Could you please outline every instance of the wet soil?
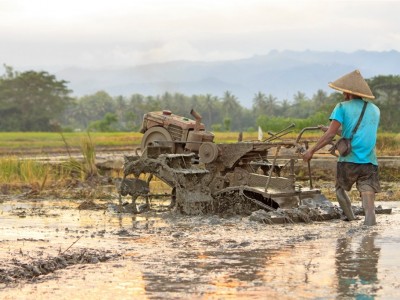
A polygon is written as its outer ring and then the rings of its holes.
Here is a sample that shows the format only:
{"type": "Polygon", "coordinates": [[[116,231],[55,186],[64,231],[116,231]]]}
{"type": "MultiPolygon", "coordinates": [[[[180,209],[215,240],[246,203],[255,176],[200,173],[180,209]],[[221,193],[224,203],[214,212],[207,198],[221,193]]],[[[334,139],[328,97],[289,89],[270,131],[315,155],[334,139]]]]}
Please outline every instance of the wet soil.
{"type": "MultiPolygon", "coordinates": [[[[118,212],[118,198],[114,190],[108,200],[91,199],[65,200],[52,197],[30,197],[28,193],[22,197],[4,196],[0,197],[0,299],[7,299],[237,299],[311,299],[362,298],[397,299],[400,277],[400,261],[396,253],[400,243],[398,235],[400,228],[400,202],[384,201],[376,204],[388,208],[393,208],[391,215],[377,215],[378,226],[369,227],[363,226],[363,217],[353,222],[346,222],[339,219],[320,222],[272,225],[254,221],[248,216],[219,216],[215,215],[185,216],[159,207],[139,215],[118,212]]],[[[354,205],[359,206],[359,202],[352,198],[354,205]]],[[[324,188],[328,193],[332,186],[324,188]]],[[[328,183],[316,183],[322,186],[328,183]]]]}

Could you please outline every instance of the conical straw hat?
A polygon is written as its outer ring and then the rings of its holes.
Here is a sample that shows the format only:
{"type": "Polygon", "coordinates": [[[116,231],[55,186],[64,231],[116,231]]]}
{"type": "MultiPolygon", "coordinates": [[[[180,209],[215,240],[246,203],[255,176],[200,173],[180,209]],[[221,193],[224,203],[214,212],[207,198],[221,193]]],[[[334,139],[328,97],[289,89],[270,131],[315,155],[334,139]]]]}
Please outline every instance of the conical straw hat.
{"type": "Polygon", "coordinates": [[[352,72],[341,77],[335,81],[328,84],[331,88],[344,92],[360,96],[364,98],[375,99],[375,97],[372,93],[367,83],[361,75],[359,69],[352,72]]]}

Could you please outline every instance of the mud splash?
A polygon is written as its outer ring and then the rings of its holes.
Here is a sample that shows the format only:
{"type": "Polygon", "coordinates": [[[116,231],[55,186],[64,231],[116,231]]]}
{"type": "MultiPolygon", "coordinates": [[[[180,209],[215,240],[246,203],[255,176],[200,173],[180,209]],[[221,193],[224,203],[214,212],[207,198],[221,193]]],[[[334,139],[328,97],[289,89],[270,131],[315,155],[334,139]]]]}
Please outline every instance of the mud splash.
{"type": "Polygon", "coordinates": [[[0,244],[0,299],[83,299],[109,299],[117,297],[121,299],[221,299],[244,298],[315,299],[352,298],[362,296],[392,299],[398,295],[400,261],[396,256],[400,243],[398,236],[400,225],[399,202],[385,202],[383,206],[394,208],[391,215],[377,215],[378,225],[371,228],[362,225],[363,219],[353,222],[331,221],[276,225],[269,225],[253,221],[249,217],[208,215],[200,216],[185,216],[170,212],[149,211],[141,215],[115,213],[115,203],[95,200],[96,208],[103,206],[100,210],[78,210],[83,201],[43,200],[18,200],[2,199],[0,206],[1,211],[0,244]],[[45,274],[39,267],[44,263],[57,262],[57,258],[64,258],[67,264],[59,262],[63,266],[45,274]],[[19,268],[23,268],[25,276],[16,275],[19,268]],[[38,268],[41,274],[33,271],[34,266],[38,268]]]}
{"type": "MultiPolygon", "coordinates": [[[[23,260],[13,259],[0,269],[0,283],[13,283],[24,280],[33,280],[40,276],[49,274],[72,265],[81,264],[95,264],[100,262],[104,262],[114,257],[120,256],[117,254],[112,254],[112,255],[95,250],[88,249],[84,249],[79,252],[65,253],[60,253],[55,257],[49,257],[42,259],[32,261],[32,257],[29,257],[29,261],[23,260]]],[[[21,248],[20,253],[23,258],[24,254],[21,248]]],[[[24,241],[35,241],[28,239],[24,239],[24,241]]],[[[68,251],[67,248],[64,252],[68,251]]]]}

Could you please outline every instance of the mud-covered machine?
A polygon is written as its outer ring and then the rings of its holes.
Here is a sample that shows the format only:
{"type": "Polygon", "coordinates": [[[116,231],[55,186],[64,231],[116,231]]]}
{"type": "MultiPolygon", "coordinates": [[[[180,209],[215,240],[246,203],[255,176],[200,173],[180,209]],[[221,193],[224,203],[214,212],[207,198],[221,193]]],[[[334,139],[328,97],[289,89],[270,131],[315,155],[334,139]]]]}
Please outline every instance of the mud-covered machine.
{"type": "Polygon", "coordinates": [[[151,204],[153,198],[167,197],[170,201],[167,208],[173,208],[185,214],[214,213],[232,212],[237,213],[250,213],[261,209],[270,212],[307,206],[314,208],[321,206],[333,207],[331,202],[326,199],[319,189],[313,187],[309,166],[309,184],[302,186],[296,183],[295,166],[299,158],[299,153],[307,147],[307,142],[300,143],[301,134],[306,130],[319,129],[312,127],[303,129],[295,141],[284,141],[281,137],[289,132],[294,124],[276,133],[269,132],[269,137],[262,141],[239,141],[234,143],[216,144],[212,132],[206,131],[199,114],[192,110],[191,114],[195,120],[173,114],[167,110],[156,112],[150,112],[144,115],[141,130],[143,136],[140,149],[132,156],[125,156],[124,177],[120,186],[120,196],[132,196],[133,213],[142,212],[136,205],[137,198],[145,199],[147,206],[151,204]],[[151,190],[150,181],[156,177],[170,188],[168,194],[151,190]]]}

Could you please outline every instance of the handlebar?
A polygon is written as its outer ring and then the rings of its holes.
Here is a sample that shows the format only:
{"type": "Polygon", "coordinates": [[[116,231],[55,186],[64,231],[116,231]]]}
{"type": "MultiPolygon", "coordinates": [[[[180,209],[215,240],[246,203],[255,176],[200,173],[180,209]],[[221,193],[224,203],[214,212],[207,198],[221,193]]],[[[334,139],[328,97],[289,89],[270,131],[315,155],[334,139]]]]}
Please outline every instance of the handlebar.
{"type": "MultiPolygon", "coordinates": [[[[318,130],[322,129],[321,128],[320,126],[316,126],[312,127],[307,127],[303,128],[296,139],[296,141],[295,145],[296,145],[298,149],[297,151],[300,153],[302,153],[306,151],[306,149],[299,144],[301,137],[305,131],[318,130]]],[[[332,147],[329,151],[329,153],[337,157],[338,156],[334,151],[334,147],[332,147]]],[[[333,141],[328,144],[334,145],[333,141]]]]}
{"type": "Polygon", "coordinates": [[[271,133],[273,132],[268,131],[268,134],[272,136],[268,138],[264,141],[267,142],[268,142],[283,136],[293,131],[287,131],[290,129],[296,126],[295,125],[293,122],[292,124],[276,133],[271,133]]]}
{"type": "Polygon", "coordinates": [[[303,128],[296,139],[296,143],[297,145],[301,137],[305,131],[318,130],[320,130],[320,127],[319,126],[315,126],[313,127],[307,127],[303,128]]]}

